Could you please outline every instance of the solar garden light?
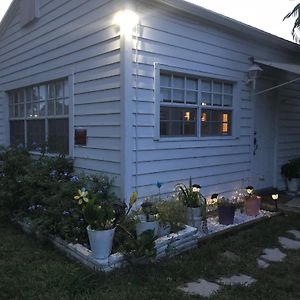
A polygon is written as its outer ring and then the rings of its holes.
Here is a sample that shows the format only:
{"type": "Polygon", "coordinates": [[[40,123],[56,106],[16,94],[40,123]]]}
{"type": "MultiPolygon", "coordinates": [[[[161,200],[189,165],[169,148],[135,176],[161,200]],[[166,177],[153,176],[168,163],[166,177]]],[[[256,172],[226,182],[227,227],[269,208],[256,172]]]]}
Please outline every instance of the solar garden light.
{"type": "Polygon", "coordinates": [[[253,190],[254,190],[253,186],[247,186],[246,188],[246,192],[247,192],[249,196],[253,194],[253,190]]]}
{"type": "Polygon", "coordinates": [[[216,203],[218,198],[218,194],[217,193],[213,193],[215,194],[212,194],[211,199],[211,203],[214,204],[216,203]]]}
{"type": "Polygon", "coordinates": [[[273,192],[271,196],[275,203],[275,208],[277,212],[278,210],[278,204],[277,203],[279,196],[278,192],[273,192]]]}

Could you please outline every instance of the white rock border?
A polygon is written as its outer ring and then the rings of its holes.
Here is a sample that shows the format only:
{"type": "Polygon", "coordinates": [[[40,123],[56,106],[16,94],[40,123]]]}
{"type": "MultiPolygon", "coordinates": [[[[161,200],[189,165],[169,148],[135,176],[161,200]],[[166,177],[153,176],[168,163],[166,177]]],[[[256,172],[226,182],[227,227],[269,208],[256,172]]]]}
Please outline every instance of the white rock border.
{"type": "MultiPolygon", "coordinates": [[[[247,216],[237,212],[233,224],[229,225],[222,225],[218,223],[218,218],[216,217],[208,218],[208,223],[209,233],[205,234],[197,230],[198,229],[187,225],[186,224],[184,229],[176,233],[169,234],[159,238],[155,242],[155,246],[157,254],[155,260],[160,260],[166,257],[172,257],[197,247],[199,241],[205,239],[214,237],[217,234],[221,234],[232,230],[232,227],[238,227],[278,215],[277,213],[261,210],[258,216],[252,217],[247,216]]],[[[78,261],[84,265],[94,270],[107,272],[126,265],[126,261],[124,255],[118,252],[109,256],[109,258],[101,260],[93,258],[91,251],[82,245],[78,244],[68,243],[60,238],[52,236],[48,236],[48,238],[53,245],[70,257],[78,261]]],[[[18,221],[24,232],[39,235],[30,223],[25,220],[22,222],[18,221]]]]}

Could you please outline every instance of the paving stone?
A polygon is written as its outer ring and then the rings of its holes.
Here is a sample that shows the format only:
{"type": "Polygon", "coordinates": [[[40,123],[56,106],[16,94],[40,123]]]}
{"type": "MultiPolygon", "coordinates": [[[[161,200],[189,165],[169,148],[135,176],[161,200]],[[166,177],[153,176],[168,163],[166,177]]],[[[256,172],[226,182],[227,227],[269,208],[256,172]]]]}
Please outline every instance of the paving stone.
{"type": "Polygon", "coordinates": [[[298,198],[294,198],[286,203],[286,206],[291,207],[293,207],[300,208],[300,197],[296,197],[298,198]]]}
{"type": "Polygon", "coordinates": [[[218,284],[207,281],[203,279],[199,279],[198,281],[189,283],[182,285],[177,288],[184,292],[192,295],[196,295],[204,297],[209,297],[216,293],[220,288],[220,286],[218,284]]]}
{"type": "Polygon", "coordinates": [[[222,277],[217,280],[218,283],[226,285],[239,285],[248,286],[256,282],[256,279],[253,278],[247,275],[241,274],[240,275],[236,275],[229,277],[222,277]]]}
{"type": "Polygon", "coordinates": [[[283,248],[288,249],[295,250],[300,249],[300,241],[293,240],[285,237],[279,237],[278,239],[283,248]]]}
{"type": "Polygon", "coordinates": [[[296,239],[300,239],[300,231],[298,230],[290,230],[286,232],[290,233],[294,235],[296,239]]]}
{"type": "Polygon", "coordinates": [[[275,248],[267,248],[263,250],[263,253],[265,253],[258,258],[261,259],[271,262],[279,262],[283,261],[283,260],[286,256],[287,255],[279,250],[281,249],[275,248]]]}
{"type": "Polygon", "coordinates": [[[270,265],[269,263],[263,260],[258,258],[257,260],[257,264],[259,268],[264,269],[268,268],[270,265]]]}
{"type": "Polygon", "coordinates": [[[240,256],[236,255],[236,254],[230,251],[226,251],[221,255],[224,257],[229,260],[233,262],[237,262],[240,261],[240,256]]]}

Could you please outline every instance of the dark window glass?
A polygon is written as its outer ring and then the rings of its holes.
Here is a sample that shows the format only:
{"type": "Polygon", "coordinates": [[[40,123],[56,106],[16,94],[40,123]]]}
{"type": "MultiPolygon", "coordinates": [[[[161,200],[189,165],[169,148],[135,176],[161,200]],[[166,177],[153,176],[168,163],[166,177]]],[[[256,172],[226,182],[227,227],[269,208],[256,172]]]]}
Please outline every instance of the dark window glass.
{"type": "Polygon", "coordinates": [[[160,111],[160,136],[196,136],[197,132],[197,128],[196,124],[197,120],[197,109],[195,108],[173,107],[161,106],[160,111]]]}
{"type": "Polygon", "coordinates": [[[223,110],[203,109],[201,115],[201,135],[204,136],[227,136],[231,135],[232,127],[232,112],[230,111],[223,110]]]}
{"type": "Polygon", "coordinates": [[[42,147],[45,147],[45,120],[28,120],[27,123],[27,148],[30,150],[37,151],[41,151],[42,147]]]}
{"type": "Polygon", "coordinates": [[[48,152],[53,153],[68,154],[69,152],[69,124],[68,119],[49,119],[48,122],[48,152]]]}
{"type": "Polygon", "coordinates": [[[10,141],[12,146],[25,146],[25,136],[24,125],[24,121],[22,120],[13,120],[15,121],[10,121],[10,141]]]}

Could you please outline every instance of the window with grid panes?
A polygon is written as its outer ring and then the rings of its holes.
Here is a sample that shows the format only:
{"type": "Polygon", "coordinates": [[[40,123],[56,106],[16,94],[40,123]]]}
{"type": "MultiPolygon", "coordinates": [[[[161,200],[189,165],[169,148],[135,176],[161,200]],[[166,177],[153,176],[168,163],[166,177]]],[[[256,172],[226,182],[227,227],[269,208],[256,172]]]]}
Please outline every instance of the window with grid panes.
{"type": "Polygon", "coordinates": [[[26,87],[11,91],[9,91],[9,111],[10,133],[10,141],[11,145],[22,145],[32,151],[40,151],[44,146],[48,153],[52,153],[69,154],[69,97],[66,78],[54,81],[26,87]]]}
{"type": "Polygon", "coordinates": [[[201,78],[188,75],[162,71],[160,74],[160,137],[190,137],[199,135],[203,137],[214,136],[228,136],[232,135],[232,120],[233,98],[233,83],[224,81],[206,78],[201,78]],[[199,121],[200,123],[200,135],[197,131],[199,121]]]}

